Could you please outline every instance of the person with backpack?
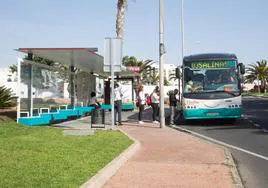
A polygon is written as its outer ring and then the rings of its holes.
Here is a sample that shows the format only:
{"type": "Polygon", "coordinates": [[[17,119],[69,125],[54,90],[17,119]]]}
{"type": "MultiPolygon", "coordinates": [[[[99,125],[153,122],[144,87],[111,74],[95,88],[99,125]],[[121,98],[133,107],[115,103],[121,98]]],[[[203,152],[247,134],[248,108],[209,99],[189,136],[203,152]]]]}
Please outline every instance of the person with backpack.
{"type": "Polygon", "coordinates": [[[153,123],[157,124],[160,122],[156,121],[156,117],[159,111],[159,107],[160,93],[159,86],[156,86],[152,94],[151,95],[151,104],[153,112],[152,115],[153,123]]]}
{"type": "Polygon", "coordinates": [[[144,124],[144,122],[142,120],[142,116],[144,109],[144,105],[145,107],[146,100],[144,92],[144,89],[142,85],[141,84],[138,88],[137,103],[139,105],[137,105],[139,109],[139,114],[138,118],[139,120],[139,124],[144,124]]]}
{"type": "Polygon", "coordinates": [[[151,106],[151,97],[147,92],[145,95],[146,101],[146,105],[151,106]]]}

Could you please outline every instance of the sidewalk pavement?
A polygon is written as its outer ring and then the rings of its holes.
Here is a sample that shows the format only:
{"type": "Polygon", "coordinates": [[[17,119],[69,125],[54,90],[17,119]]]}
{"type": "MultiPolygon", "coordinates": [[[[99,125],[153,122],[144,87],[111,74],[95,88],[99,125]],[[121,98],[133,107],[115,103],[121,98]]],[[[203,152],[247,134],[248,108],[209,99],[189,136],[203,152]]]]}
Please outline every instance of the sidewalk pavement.
{"type": "Polygon", "coordinates": [[[164,129],[160,129],[159,126],[148,122],[142,125],[132,122],[127,122],[120,128],[122,130],[140,142],[140,149],[110,178],[103,187],[106,188],[122,188],[131,187],[140,188],[151,187],[156,188],[169,187],[167,188],[178,187],[188,188],[202,187],[209,188],[211,187],[220,188],[236,187],[232,173],[232,165],[226,163],[227,158],[226,151],[222,148],[216,145],[204,141],[200,139],[184,133],[175,130],[168,127],[164,129]]]}

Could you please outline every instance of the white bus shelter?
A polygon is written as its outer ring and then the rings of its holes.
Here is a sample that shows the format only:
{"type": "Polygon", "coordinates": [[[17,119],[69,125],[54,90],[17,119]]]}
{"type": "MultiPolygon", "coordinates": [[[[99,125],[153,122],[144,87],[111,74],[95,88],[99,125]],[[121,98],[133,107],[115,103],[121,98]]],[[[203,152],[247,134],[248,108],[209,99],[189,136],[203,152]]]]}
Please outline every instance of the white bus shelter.
{"type": "MultiPolygon", "coordinates": [[[[104,66],[103,57],[97,53],[97,48],[20,48],[15,50],[22,54],[23,58],[18,58],[18,88],[19,92],[18,107],[18,118],[20,118],[23,113],[26,116],[31,117],[40,112],[40,110],[46,110],[50,111],[53,110],[53,102],[57,102],[62,108],[68,107],[73,108],[78,105],[82,106],[87,104],[90,93],[96,89],[96,77],[104,79],[109,78],[109,73],[104,72],[104,66]],[[36,58],[42,58],[53,62],[53,66],[35,62],[36,58]]],[[[123,66],[123,71],[119,73],[115,73],[115,77],[120,77],[125,76],[129,77],[133,76],[133,73],[128,71],[123,66]]]]}

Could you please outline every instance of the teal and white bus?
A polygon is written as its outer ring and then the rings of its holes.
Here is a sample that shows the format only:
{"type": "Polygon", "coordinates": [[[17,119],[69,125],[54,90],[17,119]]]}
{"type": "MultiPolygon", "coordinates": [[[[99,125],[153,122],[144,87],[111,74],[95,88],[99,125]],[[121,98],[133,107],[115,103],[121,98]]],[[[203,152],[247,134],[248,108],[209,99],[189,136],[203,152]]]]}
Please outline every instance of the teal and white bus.
{"type": "Polygon", "coordinates": [[[182,109],[184,120],[199,119],[214,119],[225,118],[233,120],[241,117],[241,109],[242,105],[241,96],[241,86],[240,75],[245,73],[245,68],[243,64],[238,62],[236,55],[232,54],[201,54],[195,55],[188,56],[183,58],[182,73],[183,73],[182,80],[182,109]]]}

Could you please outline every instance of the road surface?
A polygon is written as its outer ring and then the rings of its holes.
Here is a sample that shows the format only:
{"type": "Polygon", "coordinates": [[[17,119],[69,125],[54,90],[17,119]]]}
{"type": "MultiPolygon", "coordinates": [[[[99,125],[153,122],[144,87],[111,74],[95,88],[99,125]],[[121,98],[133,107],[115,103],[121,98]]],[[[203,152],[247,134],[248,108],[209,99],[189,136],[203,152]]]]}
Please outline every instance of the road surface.
{"type": "Polygon", "coordinates": [[[228,146],[238,166],[238,169],[245,187],[252,188],[258,187],[259,188],[266,188],[268,184],[268,133],[262,130],[268,129],[268,99],[248,97],[243,99],[243,112],[244,116],[249,119],[242,119],[238,120],[235,124],[231,124],[227,122],[222,121],[197,121],[193,122],[189,125],[176,125],[178,126],[194,132],[208,137],[224,143],[228,146]],[[254,126],[252,122],[260,126],[261,128],[254,126]]]}

